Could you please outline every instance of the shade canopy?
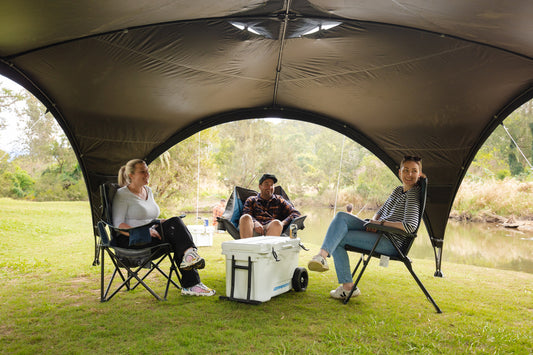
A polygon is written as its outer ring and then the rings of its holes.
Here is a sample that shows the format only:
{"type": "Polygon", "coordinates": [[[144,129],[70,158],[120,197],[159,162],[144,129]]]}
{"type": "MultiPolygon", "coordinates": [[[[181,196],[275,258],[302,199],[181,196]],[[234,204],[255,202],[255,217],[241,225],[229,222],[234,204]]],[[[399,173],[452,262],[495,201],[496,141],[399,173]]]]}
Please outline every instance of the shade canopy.
{"type": "Polygon", "coordinates": [[[98,184],[115,178],[119,167],[132,157],[141,157],[150,162],[170,147],[200,130],[226,122],[248,118],[277,117],[307,121],[334,129],[366,147],[394,171],[404,153],[424,157],[424,170],[431,180],[425,219],[434,247],[441,245],[453,200],[466,171],[480,146],[503,119],[533,95],[533,1],[437,0],[263,0],[75,0],[13,0],[0,3],[0,73],[23,86],[41,100],[52,113],[66,133],[79,160],[88,187],[94,219],[98,216],[98,184]]]}

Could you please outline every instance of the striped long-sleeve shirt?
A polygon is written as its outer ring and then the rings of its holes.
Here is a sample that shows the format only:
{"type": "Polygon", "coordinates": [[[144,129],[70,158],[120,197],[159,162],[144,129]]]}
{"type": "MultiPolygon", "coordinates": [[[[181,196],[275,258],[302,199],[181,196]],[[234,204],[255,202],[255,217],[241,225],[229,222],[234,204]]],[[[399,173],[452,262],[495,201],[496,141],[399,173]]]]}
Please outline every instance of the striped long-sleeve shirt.
{"type": "Polygon", "coordinates": [[[419,224],[420,204],[420,186],[415,186],[406,192],[403,192],[403,186],[399,186],[393,190],[393,191],[383,206],[379,210],[377,214],[381,220],[385,220],[391,222],[402,222],[405,230],[409,233],[415,232],[419,224]]]}

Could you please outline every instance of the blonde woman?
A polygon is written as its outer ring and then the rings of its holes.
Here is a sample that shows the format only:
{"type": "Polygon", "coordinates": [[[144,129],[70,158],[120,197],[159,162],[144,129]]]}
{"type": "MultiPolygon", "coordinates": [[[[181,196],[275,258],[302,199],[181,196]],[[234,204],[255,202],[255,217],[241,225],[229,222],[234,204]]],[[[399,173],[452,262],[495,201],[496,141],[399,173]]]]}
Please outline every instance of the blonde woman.
{"type": "MultiPolygon", "coordinates": [[[[113,225],[124,229],[141,226],[149,223],[160,215],[160,210],[153,196],[152,191],[148,185],[150,175],[147,164],[142,159],[135,159],[130,161],[119,170],[118,181],[120,186],[113,200],[112,209],[113,225]]],[[[182,295],[209,296],[215,295],[215,291],[207,287],[201,282],[197,270],[205,267],[205,260],[199,256],[191,235],[188,229],[179,217],[173,217],[166,220],[162,220],[162,224],[150,229],[151,243],[141,247],[163,243],[162,234],[166,242],[170,244],[174,253],[174,259],[180,270],[182,291],[182,295]]],[[[119,246],[128,246],[128,235],[125,233],[117,238],[119,246]]]]}

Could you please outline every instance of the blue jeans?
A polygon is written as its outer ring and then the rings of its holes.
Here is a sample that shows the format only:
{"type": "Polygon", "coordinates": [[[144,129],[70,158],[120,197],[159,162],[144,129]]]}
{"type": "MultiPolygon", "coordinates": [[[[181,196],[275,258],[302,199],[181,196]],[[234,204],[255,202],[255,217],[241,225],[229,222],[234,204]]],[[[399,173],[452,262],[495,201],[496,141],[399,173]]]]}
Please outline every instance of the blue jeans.
{"type": "Polygon", "coordinates": [[[349,283],[353,282],[348,254],[344,247],[346,244],[363,247],[369,244],[373,245],[378,235],[375,233],[366,231],[364,225],[365,221],[351,214],[340,211],[334,218],[329,226],[321,248],[327,251],[329,255],[333,256],[337,277],[339,283],[349,283]]]}

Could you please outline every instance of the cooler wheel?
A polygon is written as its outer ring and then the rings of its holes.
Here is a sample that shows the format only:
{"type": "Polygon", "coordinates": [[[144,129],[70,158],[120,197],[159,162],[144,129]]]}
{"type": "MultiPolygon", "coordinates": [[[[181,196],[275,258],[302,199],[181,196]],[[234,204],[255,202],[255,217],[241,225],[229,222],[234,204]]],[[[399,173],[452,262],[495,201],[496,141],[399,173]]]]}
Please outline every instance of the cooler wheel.
{"type": "Polygon", "coordinates": [[[305,291],[307,287],[308,283],[308,274],[306,269],[302,267],[297,267],[294,272],[292,280],[292,285],[293,289],[297,292],[305,291]]]}

